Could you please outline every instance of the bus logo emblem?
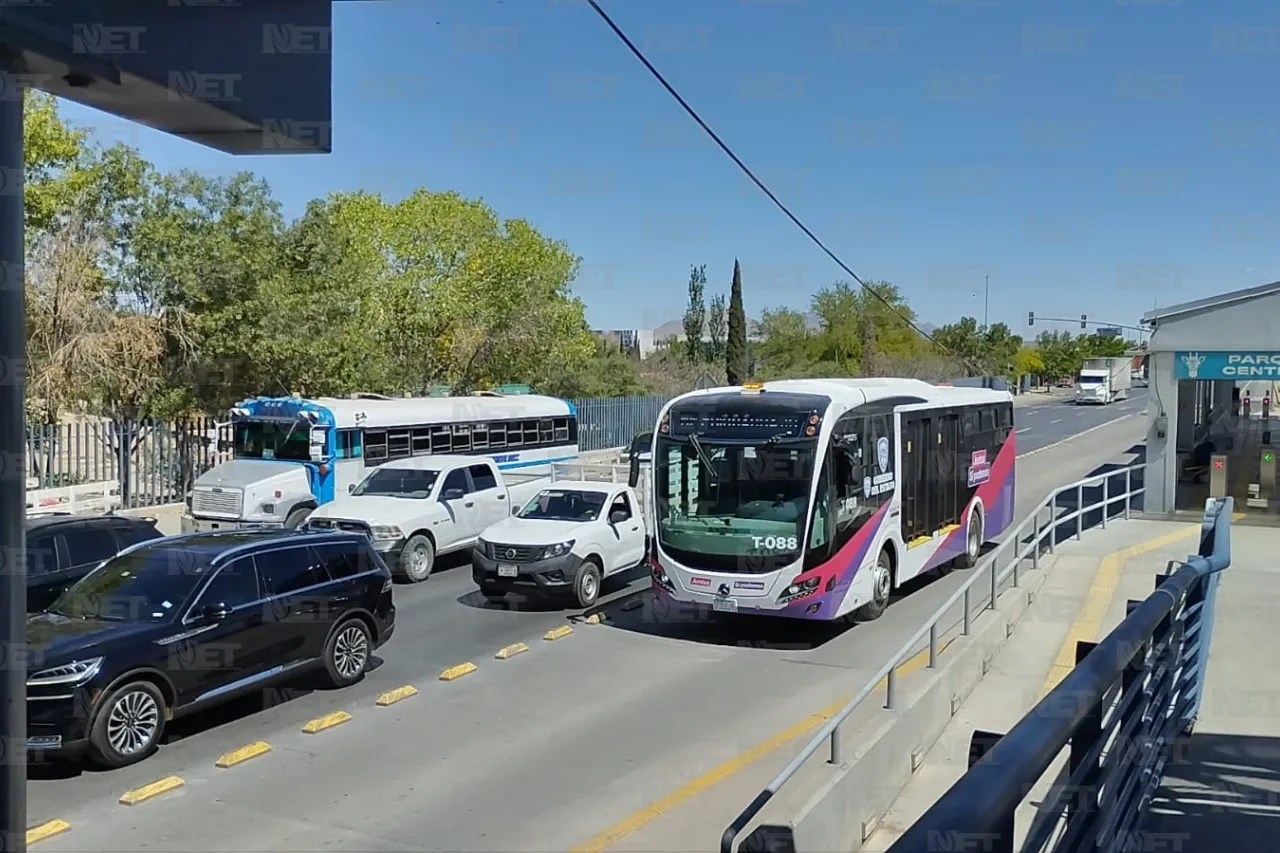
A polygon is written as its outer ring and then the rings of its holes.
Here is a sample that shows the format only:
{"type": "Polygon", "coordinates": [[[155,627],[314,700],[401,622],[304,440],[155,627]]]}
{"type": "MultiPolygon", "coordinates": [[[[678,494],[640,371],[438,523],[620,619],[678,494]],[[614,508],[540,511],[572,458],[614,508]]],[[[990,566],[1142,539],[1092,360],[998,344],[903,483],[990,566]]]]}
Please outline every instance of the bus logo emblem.
{"type": "Polygon", "coordinates": [[[877,462],[880,473],[887,473],[889,466],[889,441],[887,437],[880,437],[877,442],[877,462]]]}

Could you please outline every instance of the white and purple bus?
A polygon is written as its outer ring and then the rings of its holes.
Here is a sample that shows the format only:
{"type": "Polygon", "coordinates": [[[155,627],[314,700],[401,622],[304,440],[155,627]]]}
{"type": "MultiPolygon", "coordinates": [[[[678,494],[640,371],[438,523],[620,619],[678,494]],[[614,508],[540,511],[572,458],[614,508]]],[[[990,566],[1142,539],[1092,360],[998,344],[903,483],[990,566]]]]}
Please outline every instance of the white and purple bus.
{"type": "Polygon", "coordinates": [[[975,565],[985,544],[1013,522],[1015,445],[1012,397],[1007,391],[940,386],[909,378],[789,380],[697,391],[672,399],[661,412],[654,436],[648,501],[653,533],[650,561],[655,593],[721,611],[828,621],[851,614],[871,620],[883,613],[895,588],[928,570],[975,565]]]}

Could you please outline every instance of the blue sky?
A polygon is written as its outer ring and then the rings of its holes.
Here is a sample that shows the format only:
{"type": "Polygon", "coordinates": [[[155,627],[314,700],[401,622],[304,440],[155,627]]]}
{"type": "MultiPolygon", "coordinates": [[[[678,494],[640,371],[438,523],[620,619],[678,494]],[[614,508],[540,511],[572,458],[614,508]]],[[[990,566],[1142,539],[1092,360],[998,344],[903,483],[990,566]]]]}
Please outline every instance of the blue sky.
{"type": "MultiPolygon", "coordinates": [[[[1277,75],[1280,65],[1280,11],[1255,0],[1215,3],[1133,0],[1082,4],[985,0],[610,0],[604,7],[723,138],[859,276],[898,284],[923,320],[940,325],[966,313],[982,318],[983,275],[990,274],[990,316],[1027,335],[1026,313],[1136,324],[1145,310],[1280,278],[1277,75]]],[[[162,169],[251,170],[268,179],[291,218],[315,195],[363,188],[396,199],[418,185],[483,198],[505,216],[526,218],[584,258],[578,289],[594,327],[649,328],[681,316],[690,264],[706,264],[710,289],[727,291],[735,255],[742,261],[747,312],[778,306],[804,308],[815,290],[845,276],[718,152],[584,2],[565,0],[408,0],[334,4],[334,154],[232,158],[68,103],[67,117],[134,145],[162,169]]]]}

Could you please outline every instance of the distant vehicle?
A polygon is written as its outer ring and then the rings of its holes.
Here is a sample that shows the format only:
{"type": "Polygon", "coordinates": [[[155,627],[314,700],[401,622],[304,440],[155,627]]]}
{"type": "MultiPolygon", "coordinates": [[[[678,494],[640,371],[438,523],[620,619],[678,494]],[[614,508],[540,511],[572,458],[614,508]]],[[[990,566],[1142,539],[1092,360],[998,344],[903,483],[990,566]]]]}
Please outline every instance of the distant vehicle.
{"type": "Polygon", "coordinates": [[[1128,357],[1106,357],[1085,359],[1077,380],[1076,404],[1106,404],[1128,398],[1132,382],[1132,359],[1128,357]]]}
{"type": "Polygon", "coordinates": [[[485,457],[444,455],[410,458],[384,464],[372,470],[360,484],[351,486],[351,494],[315,509],[305,525],[308,530],[339,530],[366,535],[397,578],[415,583],[428,579],[438,555],[471,549],[483,529],[507,517],[520,508],[527,499],[551,482],[549,477],[532,473],[500,471],[492,459],[485,457]]]}
{"type": "Polygon", "coordinates": [[[230,410],[235,459],[216,466],[196,479],[182,522],[183,532],[260,527],[296,529],[314,508],[345,494],[375,466],[404,459],[444,455],[479,455],[491,458],[500,469],[549,474],[551,463],[578,458],[578,420],[572,402],[538,395],[505,396],[489,393],[475,396],[394,399],[364,394],[352,399],[255,398],[243,401],[230,410]]]}
{"type": "Polygon", "coordinates": [[[50,605],[65,591],[103,562],[129,546],[164,536],[156,527],[156,519],[115,515],[87,516],[56,514],[45,515],[32,514],[26,520],[27,613],[39,612],[50,605]]]}
{"type": "Polygon", "coordinates": [[[104,767],[120,767],[142,760],[158,747],[167,722],[318,667],[330,683],[341,688],[362,679],[374,651],[392,637],[396,621],[390,573],[362,536],[248,532],[168,537],[135,545],[103,564],[62,595],[46,612],[28,617],[27,750],[85,756],[104,767]]]}
{"type": "Polygon", "coordinates": [[[1012,396],[1006,392],[973,388],[940,387],[915,379],[816,379],[779,381],[694,392],[675,398],[660,412],[651,471],[649,512],[655,529],[650,560],[656,594],[722,611],[830,621],[854,613],[871,620],[885,612],[893,589],[929,570],[977,564],[983,544],[1007,529],[1013,519],[1015,443],[1012,396]]]}
{"type": "Polygon", "coordinates": [[[486,600],[501,600],[508,592],[569,597],[582,609],[592,606],[599,596],[602,580],[642,564],[645,558],[646,536],[636,493],[630,486],[567,480],[545,487],[514,515],[486,528],[473,549],[472,564],[473,578],[486,600]]]}

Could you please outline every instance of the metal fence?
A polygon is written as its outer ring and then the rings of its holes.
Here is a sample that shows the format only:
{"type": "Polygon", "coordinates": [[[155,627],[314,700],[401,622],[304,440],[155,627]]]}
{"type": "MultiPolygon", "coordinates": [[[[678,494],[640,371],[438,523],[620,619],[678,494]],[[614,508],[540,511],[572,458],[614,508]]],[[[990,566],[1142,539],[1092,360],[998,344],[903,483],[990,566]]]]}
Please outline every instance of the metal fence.
{"type": "MultiPolygon", "coordinates": [[[[884,684],[884,707],[890,710],[899,708],[897,677],[903,662],[927,649],[929,669],[937,667],[950,636],[971,636],[973,620],[996,608],[1000,594],[1019,588],[1020,575],[1028,569],[1037,570],[1042,552],[1053,553],[1057,544],[1070,537],[1081,538],[1084,529],[1097,525],[1105,527],[1111,517],[1128,517],[1144,493],[1144,464],[1100,473],[1056,489],[1015,528],[1004,535],[1000,543],[964,583],[866,683],[853,698],[809,742],[722,833],[720,853],[732,853],[735,840],[778,792],[825,744],[831,765],[841,765],[841,727],[856,709],[884,684]]],[[[779,838],[786,835],[787,828],[762,824],[742,842],[738,852],[787,848],[779,838]]]]}
{"type": "Polygon", "coordinates": [[[1079,851],[1101,852],[1160,849],[1143,843],[1143,821],[1164,774],[1164,768],[1194,724],[1201,702],[1219,574],[1230,565],[1230,521],[1234,508],[1232,498],[1207,500],[1199,550],[1175,571],[1156,577],[1156,591],[1143,601],[1129,601],[1127,617],[1099,643],[1077,642],[1075,669],[1007,733],[973,732],[969,771],[890,847],[889,853],[930,853],[942,849],[980,849],[998,853],[1011,853],[1015,848],[1015,812],[1028,798],[1034,783],[1048,774],[1065,749],[1067,762],[1038,805],[1020,849],[1029,853],[1079,851]]]}
{"type": "MultiPolygon", "coordinates": [[[[26,472],[28,492],[102,483],[117,489],[124,509],[182,502],[198,475],[231,458],[231,425],[204,419],[191,421],[97,421],[51,425],[28,425],[26,432],[26,472]]],[[[577,411],[580,449],[586,452],[629,444],[635,433],[653,429],[666,396],[572,399],[577,411]]]]}

